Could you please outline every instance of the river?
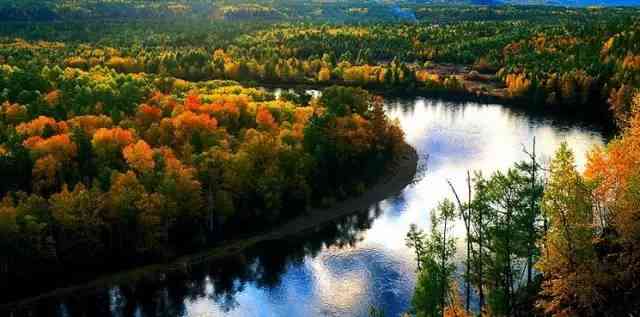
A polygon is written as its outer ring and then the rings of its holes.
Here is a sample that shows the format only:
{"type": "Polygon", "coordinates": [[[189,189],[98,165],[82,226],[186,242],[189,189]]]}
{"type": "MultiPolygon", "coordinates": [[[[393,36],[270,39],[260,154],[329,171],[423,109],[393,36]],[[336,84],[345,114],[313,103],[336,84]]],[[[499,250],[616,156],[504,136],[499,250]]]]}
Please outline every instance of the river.
{"type": "MultiPolygon", "coordinates": [[[[535,136],[538,155],[546,162],[561,142],[566,141],[576,154],[578,168],[584,168],[587,150],[604,142],[603,134],[598,126],[558,120],[530,114],[499,105],[482,105],[475,103],[452,103],[429,99],[418,98],[386,102],[389,116],[398,119],[405,132],[408,143],[415,147],[420,157],[418,172],[413,183],[401,193],[382,201],[361,212],[321,228],[279,241],[265,242],[225,259],[196,265],[183,271],[127,281],[120,280],[112,287],[74,293],[69,296],[44,298],[23,307],[25,313],[37,316],[340,316],[368,316],[371,306],[383,311],[386,316],[398,316],[409,309],[415,281],[415,262],[412,251],[405,246],[405,236],[412,222],[428,231],[430,210],[443,198],[452,196],[446,181],[450,180],[462,189],[467,170],[489,173],[510,167],[513,163],[526,157],[522,147],[530,147],[535,136]]],[[[458,241],[460,251],[464,242],[461,237],[458,241]]],[[[462,227],[455,228],[462,235],[462,227]]]]}

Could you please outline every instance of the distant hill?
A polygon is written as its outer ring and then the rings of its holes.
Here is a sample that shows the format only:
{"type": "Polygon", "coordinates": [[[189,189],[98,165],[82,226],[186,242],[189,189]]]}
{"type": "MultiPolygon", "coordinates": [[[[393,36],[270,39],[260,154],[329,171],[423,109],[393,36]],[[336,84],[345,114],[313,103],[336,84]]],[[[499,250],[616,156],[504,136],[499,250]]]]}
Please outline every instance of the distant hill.
{"type": "Polygon", "coordinates": [[[466,15],[458,18],[464,20],[470,17],[474,20],[499,20],[525,18],[530,18],[529,13],[541,13],[541,11],[529,12],[525,9],[514,12],[508,8],[503,10],[500,5],[547,5],[571,7],[612,6],[640,6],[640,0],[154,0],[122,0],[116,1],[94,0],[0,0],[0,21],[41,21],[97,19],[122,19],[194,17],[234,21],[286,21],[315,20],[325,22],[396,21],[411,22],[425,19],[441,23],[456,21],[455,16],[437,15],[446,12],[446,7],[471,6],[466,15]],[[494,11],[473,13],[477,10],[477,5],[489,6],[494,11]],[[528,16],[521,15],[524,10],[528,16]]]}
{"type": "Polygon", "coordinates": [[[504,3],[518,5],[545,5],[560,6],[583,7],[600,6],[604,7],[619,6],[640,6],[640,0],[503,0],[504,3]]]}
{"type": "Polygon", "coordinates": [[[554,6],[577,7],[583,7],[600,6],[604,7],[619,6],[640,6],[640,0],[404,0],[400,0],[395,2],[416,5],[506,5],[543,5],[554,6]]]}

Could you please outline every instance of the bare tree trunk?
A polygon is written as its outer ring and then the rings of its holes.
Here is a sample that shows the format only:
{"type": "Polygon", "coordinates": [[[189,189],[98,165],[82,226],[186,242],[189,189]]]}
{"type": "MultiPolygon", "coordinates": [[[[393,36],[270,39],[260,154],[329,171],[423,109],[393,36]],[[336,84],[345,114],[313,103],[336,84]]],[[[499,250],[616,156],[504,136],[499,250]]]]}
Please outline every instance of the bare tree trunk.
{"type": "Polygon", "coordinates": [[[479,223],[478,230],[478,266],[477,271],[478,269],[478,284],[479,296],[480,316],[484,313],[485,300],[484,289],[483,290],[484,285],[483,264],[483,249],[484,245],[483,240],[483,213],[482,215],[483,210],[480,208],[478,211],[478,225],[479,223]]]}
{"type": "Polygon", "coordinates": [[[447,218],[445,215],[444,220],[443,241],[443,245],[441,259],[441,311],[442,317],[446,316],[445,315],[445,298],[446,282],[447,284],[446,277],[445,267],[446,255],[446,242],[447,222],[447,218]]]}
{"type": "Polygon", "coordinates": [[[512,284],[511,279],[511,251],[509,233],[505,236],[507,237],[505,252],[506,250],[506,257],[507,259],[505,265],[506,294],[507,302],[507,311],[509,316],[511,316],[512,306],[512,295],[511,288],[512,284]]]}
{"type": "Polygon", "coordinates": [[[471,217],[470,209],[471,201],[471,194],[470,173],[471,172],[467,171],[468,202],[467,208],[465,208],[460,199],[455,188],[451,182],[447,181],[456,199],[460,213],[463,219],[465,225],[466,235],[466,258],[465,287],[466,311],[469,312],[470,310],[470,275],[471,243],[471,234],[470,229],[471,221],[470,217],[471,217]]]}
{"type": "Polygon", "coordinates": [[[512,256],[511,235],[512,223],[512,218],[513,208],[510,202],[506,202],[506,226],[507,234],[506,232],[505,250],[506,254],[505,273],[507,308],[508,316],[512,316],[513,308],[513,279],[512,264],[511,260],[512,256]]]}
{"type": "Polygon", "coordinates": [[[471,275],[470,277],[471,255],[471,248],[472,250],[471,241],[471,234],[470,230],[471,222],[471,184],[470,173],[467,169],[467,186],[468,192],[467,211],[467,215],[465,223],[466,227],[467,235],[467,248],[466,271],[466,310],[468,314],[470,311],[470,301],[471,297],[470,288],[470,283],[471,275]]]}
{"type": "Polygon", "coordinates": [[[532,159],[532,167],[531,192],[530,211],[531,221],[529,231],[528,251],[527,264],[527,287],[531,287],[532,282],[533,250],[534,248],[533,244],[533,240],[535,235],[535,196],[536,174],[537,165],[536,158],[536,140],[534,136],[533,141],[533,147],[531,155],[532,159]]]}

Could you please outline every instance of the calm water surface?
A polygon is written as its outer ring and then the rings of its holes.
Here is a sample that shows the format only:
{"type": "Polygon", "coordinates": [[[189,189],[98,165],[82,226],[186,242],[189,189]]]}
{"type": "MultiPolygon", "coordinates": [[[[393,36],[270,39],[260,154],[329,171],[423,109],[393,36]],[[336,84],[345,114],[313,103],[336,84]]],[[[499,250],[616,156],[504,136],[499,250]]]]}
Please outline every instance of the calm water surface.
{"type": "MultiPolygon", "coordinates": [[[[382,201],[366,210],[325,227],[282,241],[271,241],[224,260],[201,264],[180,272],[120,283],[111,288],[84,292],[63,298],[44,299],[24,309],[34,315],[77,316],[368,316],[370,307],[375,306],[385,312],[385,316],[397,316],[408,310],[415,282],[415,264],[412,252],[405,245],[405,234],[413,222],[428,230],[430,210],[443,198],[452,196],[446,182],[450,180],[462,188],[468,170],[487,173],[509,167],[515,162],[525,158],[523,146],[530,147],[532,139],[536,137],[538,154],[546,161],[561,142],[566,141],[575,152],[580,169],[585,165],[585,154],[592,146],[603,144],[603,138],[598,128],[574,123],[560,122],[514,111],[500,105],[458,104],[425,99],[387,102],[390,116],[399,120],[406,134],[406,138],[417,150],[420,156],[419,169],[415,182],[398,195],[382,201]]],[[[464,241],[459,238],[460,250],[464,241]]],[[[460,225],[457,232],[463,232],[460,225]]]]}

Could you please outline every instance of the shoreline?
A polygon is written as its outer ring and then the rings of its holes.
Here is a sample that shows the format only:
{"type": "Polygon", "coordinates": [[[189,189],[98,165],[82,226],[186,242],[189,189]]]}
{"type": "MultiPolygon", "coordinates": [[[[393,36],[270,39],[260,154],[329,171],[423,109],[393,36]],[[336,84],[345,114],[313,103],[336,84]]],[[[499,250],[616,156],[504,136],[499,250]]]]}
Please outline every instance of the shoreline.
{"type": "Polygon", "coordinates": [[[341,218],[360,212],[374,204],[391,196],[400,193],[407,186],[413,182],[417,171],[419,156],[414,148],[405,143],[403,151],[392,161],[376,183],[368,188],[362,195],[338,202],[334,206],[326,208],[314,208],[266,232],[255,234],[249,237],[221,242],[219,245],[198,253],[178,257],[165,263],[157,264],[152,264],[98,278],[83,284],[55,289],[38,295],[0,305],[0,311],[12,312],[25,306],[47,298],[67,296],[80,291],[89,292],[134,280],[158,276],[169,272],[188,271],[190,266],[196,264],[230,256],[241,252],[250,247],[262,242],[281,239],[327,225],[341,218]]]}
{"type": "MultiPolygon", "coordinates": [[[[576,112],[577,108],[573,107],[567,107],[536,103],[531,103],[523,98],[508,98],[488,92],[472,92],[465,89],[459,90],[417,88],[406,90],[398,88],[384,88],[372,86],[363,86],[362,88],[370,92],[392,100],[396,98],[400,99],[420,97],[446,102],[462,103],[467,102],[473,102],[485,105],[490,104],[497,104],[516,111],[520,111],[535,115],[543,115],[553,119],[568,120],[572,121],[576,120],[589,124],[594,124],[602,128],[604,133],[612,138],[618,130],[610,112],[602,112],[597,106],[576,112]]],[[[345,83],[305,84],[290,83],[286,84],[276,84],[261,82],[237,82],[246,87],[273,89],[279,88],[286,89],[322,90],[333,85],[345,85],[345,83]]],[[[359,86],[346,86],[350,87],[361,87],[359,86]]]]}
{"type": "Polygon", "coordinates": [[[360,87],[372,93],[385,97],[400,98],[409,96],[414,97],[422,97],[454,102],[475,102],[483,104],[500,104],[511,108],[529,111],[538,111],[561,117],[574,117],[577,110],[581,110],[580,115],[585,118],[609,126],[613,125],[611,113],[603,111],[609,107],[598,102],[592,104],[598,104],[598,107],[590,107],[586,109],[580,109],[578,105],[568,106],[551,105],[540,101],[531,102],[531,99],[522,97],[514,98],[507,97],[501,88],[486,90],[477,89],[476,85],[485,83],[480,81],[465,80],[464,87],[460,89],[413,87],[409,88],[401,86],[391,87],[386,87],[378,85],[355,85],[339,81],[334,81],[319,83],[274,83],[263,81],[235,81],[246,87],[273,89],[277,88],[288,89],[303,89],[320,90],[335,85],[351,87],[360,87]]]}

